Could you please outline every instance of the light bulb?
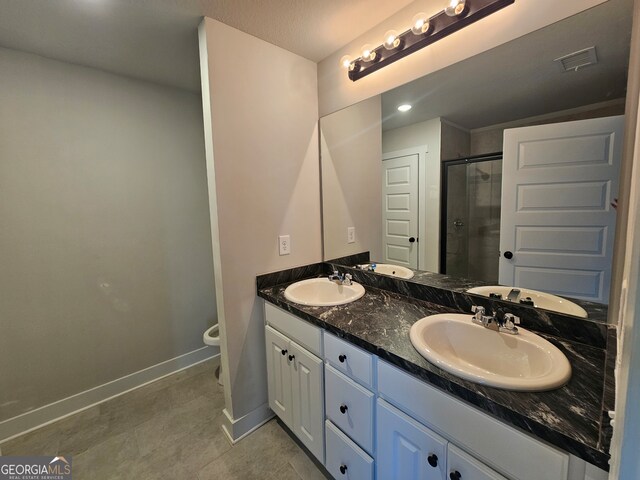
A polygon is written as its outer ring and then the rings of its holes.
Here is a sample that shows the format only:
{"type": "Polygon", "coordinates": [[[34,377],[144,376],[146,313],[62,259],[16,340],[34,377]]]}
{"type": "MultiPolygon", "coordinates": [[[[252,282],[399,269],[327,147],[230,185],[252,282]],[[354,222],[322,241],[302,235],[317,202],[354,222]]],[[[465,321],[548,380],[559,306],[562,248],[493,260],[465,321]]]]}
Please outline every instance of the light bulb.
{"type": "Polygon", "coordinates": [[[452,17],[462,15],[465,10],[466,4],[466,0],[450,0],[449,4],[444,10],[447,15],[452,17]]]}
{"type": "Polygon", "coordinates": [[[377,55],[372,46],[368,44],[367,44],[362,47],[362,52],[361,56],[362,60],[366,62],[370,62],[375,60],[377,55]]]}
{"type": "Polygon", "coordinates": [[[340,65],[345,69],[349,70],[353,70],[354,66],[354,64],[350,56],[348,55],[344,55],[340,60],[340,65]]]}
{"type": "Polygon", "coordinates": [[[401,42],[396,31],[394,30],[390,30],[385,33],[383,46],[388,50],[392,50],[399,47],[401,42]]]}
{"type": "Polygon", "coordinates": [[[408,104],[402,104],[397,107],[397,110],[404,113],[405,112],[409,111],[412,107],[412,105],[408,104]]]}
{"type": "Polygon", "coordinates": [[[426,14],[421,12],[413,16],[411,31],[416,35],[422,35],[427,33],[431,30],[431,25],[426,14]]]}

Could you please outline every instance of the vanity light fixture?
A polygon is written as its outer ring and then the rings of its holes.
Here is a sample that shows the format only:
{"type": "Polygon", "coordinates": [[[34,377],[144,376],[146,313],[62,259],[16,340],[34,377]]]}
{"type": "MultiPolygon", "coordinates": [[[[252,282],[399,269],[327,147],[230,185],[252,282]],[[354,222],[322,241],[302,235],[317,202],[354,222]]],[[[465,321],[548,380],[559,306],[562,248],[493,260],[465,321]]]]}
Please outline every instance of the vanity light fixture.
{"type": "Polygon", "coordinates": [[[429,17],[425,13],[421,12],[413,16],[411,30],[413,34],[418,36],[430,33],[433,25],[429,21],[429,17]]]}
{"type": "Polygon", "coordinates": [[[363,46],[361,56],[354,60],[347,56],[342,57],[340,63],[346,69],[351,80],[355,81],[435,42],[509,5],[513,4],[516,0],[447,0],[447,6],[436,14],[430,17],[423,13],[418,13],[413,17],[410,29],[400,34],[391,29],[385,34],[382,45],[375,47],[368,45],[363,46]]]}
{"type": "Polygon", "coordinates": [[[413,105],[407,104],[402,104],[397,107],[398,111],[403,112],[403,113],[408,111],[411,110],[412,106],[413,105]]]}
{"type": "Polygon", "coordinates": [[[392,50],[397,48],[401,45],[401,41],[396,31],[394,30],[390,30],[385,33],[383,46],[388,50],[392,50]]]}
{"type": "Polygon", "coordinates": [[[360,59],[364,62],[371,62],[375,61],[377,57],[377,53],[375,49],[371,45],[367,44],[362,47],[362,53],[360,59]]]}
{"type": "Polygon", "coordinates": [[[458,17],[463,16],[466,12],[466,0],[450,0],[449,4],[444,10],[446,14],[451,17],[458,17]]]}

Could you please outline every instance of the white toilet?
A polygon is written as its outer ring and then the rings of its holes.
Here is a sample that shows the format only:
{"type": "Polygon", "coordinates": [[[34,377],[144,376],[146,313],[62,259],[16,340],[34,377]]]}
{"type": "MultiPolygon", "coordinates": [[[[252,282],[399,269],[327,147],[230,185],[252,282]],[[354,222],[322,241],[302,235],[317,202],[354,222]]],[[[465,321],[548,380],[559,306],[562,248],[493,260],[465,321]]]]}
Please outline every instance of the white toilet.
{"type": "MultiPolygon", "coordinates": [[[[216,347],[220,347],[219,325],[215,324],[204,332],[203,337],[203,342],[207,345],[216,347]]],[[[222,378],[222,366],[221,364],[217,371],[218,383],[219,385],[223,385],[222,378]]]]}

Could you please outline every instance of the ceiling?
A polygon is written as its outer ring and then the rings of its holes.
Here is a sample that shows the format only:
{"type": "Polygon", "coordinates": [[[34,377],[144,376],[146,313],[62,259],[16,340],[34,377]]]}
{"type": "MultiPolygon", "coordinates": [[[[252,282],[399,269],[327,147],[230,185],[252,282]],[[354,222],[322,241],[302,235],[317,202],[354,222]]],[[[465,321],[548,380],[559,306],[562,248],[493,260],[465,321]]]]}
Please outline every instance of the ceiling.
{"type": "Polygon", "coordinates": [[[469,129],[473,129],[625,97],[629,54],[633,0],[611,0],[603,4],[476,56],[382,94],[383,131],[439,117],[469,129]],[[565,73],[553,59],[591,46],[596,46],[598,64],[565,73]],[[407,113],[397,112],[397,106],[404,103],[412,104],[413,108],[407,113]]]}
{"type": "Polygon", "coordinates": [[[316,62],[320,61],[413,1],[410,0],[116,0],[0,0],[0,46],[26,51],[47,57],[198,92],[200,85],[197,28],[202,16],[208,16],[316,62]]]}

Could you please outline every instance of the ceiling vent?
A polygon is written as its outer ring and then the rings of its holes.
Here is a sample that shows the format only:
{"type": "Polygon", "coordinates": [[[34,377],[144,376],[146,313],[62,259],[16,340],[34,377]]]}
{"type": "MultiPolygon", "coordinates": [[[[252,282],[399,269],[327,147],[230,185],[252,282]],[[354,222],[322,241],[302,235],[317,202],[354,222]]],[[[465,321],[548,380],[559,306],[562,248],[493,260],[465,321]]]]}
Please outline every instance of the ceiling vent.
{"type": "Polygon", "coordinates": [[[590,47],[585,49],[574,52],[556,59],[554,61],[559,63],[563,71],[578,71],[578,69],[583,68],[587,66],[596,64],[598,62],[595,47],[590,47]]]}

